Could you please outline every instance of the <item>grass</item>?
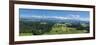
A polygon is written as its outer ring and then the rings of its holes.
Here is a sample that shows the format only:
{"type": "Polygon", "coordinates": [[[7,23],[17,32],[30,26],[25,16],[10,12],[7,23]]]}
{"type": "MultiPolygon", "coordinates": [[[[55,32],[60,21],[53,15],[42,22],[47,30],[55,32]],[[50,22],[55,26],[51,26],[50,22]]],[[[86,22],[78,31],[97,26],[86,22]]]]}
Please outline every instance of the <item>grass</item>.
{"type": "Polygon", "coordinates": [[[20,33],[19,36],[31,36],[33,34],[31,33],[20,33]]]}
{"type": "Polygon", "coordinates": [[[57,29],[59,30],[55,29],[57,30],[54,29],[47,33],[43,33],[46,34],[50,34],[48,35],[53,34],[72,34],[85,33],[87,31],[85,30],[77,30],[74,28],[67,28],[67,30],[63,28],[63,30],[61,30],[57,29]]]}
{"type": "MultiPolygon", "coordinates": [[[[61,30],[58,28],[59,29],[55,28],[50,31],[51,32],[47,32],[45,33],[40,35],[47,35],[60,34],[72,34],[85,33],[87,31],[85,30],[76,30],[76,28],[72,28],[66,27],[68,28],[62,28],[62,30],[61,30]]],[[[19,37],[20,36],[32,36],[32,33],[20,33],[19,37]]]]}
{"type": "MultiPolygon", "coordinates": [[[[61,25],[57,26],[55,24],[52,28],[52,30],[48,32],[46,32],[43,34],[40,35],[48,35],[61,34],[75,34],[88,32],[85,30],[77,30],[76,28],[66,27],[65,25],[61,25]]],[[[20,33],[20,36],[32,36],[32,33],[20,33]]]]}
{"type": "Polygon", "coordinates": [[[75,28],[67,27],[64,25],[57,26],[55,25],[51,28],[53,29],[49,32],[43,34],[48,34],[46,35],[50,34],[48,35],[53,34],[71,34],[84,33],[88,31],[84,30],[78,30],[75,28]]]}

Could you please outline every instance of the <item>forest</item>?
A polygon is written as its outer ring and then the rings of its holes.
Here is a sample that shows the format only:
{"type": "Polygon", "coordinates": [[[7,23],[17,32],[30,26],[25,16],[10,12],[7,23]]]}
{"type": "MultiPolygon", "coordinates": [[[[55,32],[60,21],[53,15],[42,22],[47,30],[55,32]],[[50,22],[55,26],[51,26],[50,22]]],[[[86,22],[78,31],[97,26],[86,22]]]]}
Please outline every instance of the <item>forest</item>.
{"type": "Polygon", "coordinates": [[[19,35],[22,36],[26,36],[39,35],[48,35],[61,34],[72,34],[85,33],[89,33],[89,27],[90,29],[89,25],[89,22],[87,21],[71,20],[61,21],[54,20],[56,21],[50,20],[43,20],[37,21],[33,20],[35,21],[31,20],[32,21],[25,19],[21,19],[19,22],[19,31],[20,29],[19,35]]]}

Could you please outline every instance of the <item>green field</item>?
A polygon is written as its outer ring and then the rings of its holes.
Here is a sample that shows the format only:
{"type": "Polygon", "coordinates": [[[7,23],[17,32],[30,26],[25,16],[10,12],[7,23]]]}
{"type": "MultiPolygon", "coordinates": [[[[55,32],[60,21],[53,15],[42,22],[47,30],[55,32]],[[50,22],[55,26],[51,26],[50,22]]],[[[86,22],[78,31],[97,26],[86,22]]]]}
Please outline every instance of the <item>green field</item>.
{"type": "Polygon", "coordinates": [[[20,33],[19,37],[20,36],[32,36],[32,33],[20,33]]]}
{"type": "Polygon", "coordinates": [[[77,28],[68,27],[64,24],[56,24],[52,26],[51,30],[46,32],[42,33],[42,30],[35,31],[33,32],[34,31],[20,33],[20,36],[32,36],[33,34],[34,33],[38,33],[36,34],[41,33],[38,35],[47,35],[60,34],[72,34],[85,33],[88,31],[86,30],[77,30],[77,28]]]}

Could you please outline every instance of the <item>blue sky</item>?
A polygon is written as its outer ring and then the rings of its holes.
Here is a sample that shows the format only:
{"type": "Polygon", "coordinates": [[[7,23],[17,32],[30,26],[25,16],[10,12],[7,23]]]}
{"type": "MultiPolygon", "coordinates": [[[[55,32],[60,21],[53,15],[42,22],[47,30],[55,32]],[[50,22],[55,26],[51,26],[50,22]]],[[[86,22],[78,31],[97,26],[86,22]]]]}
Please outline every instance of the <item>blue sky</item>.
{"type": "Polygon", "coordinates": [[[20,17],[25,17],[23,18],[28,17],[35,17],[33,16],[37,17],[35,16],[40,17],[38,16],[43,17],[43,16],[47,17],[51,17],[56,16],[57,17],[67,19],[68,18],[72,19],[70,18],[75,19],[88,20],[89,20],[90,16],[89,15],[89,11],[80,11],[66,10],[55,10],[41,9],[27,9],[21,8],[20,7],[19,12],[20,17]]]}

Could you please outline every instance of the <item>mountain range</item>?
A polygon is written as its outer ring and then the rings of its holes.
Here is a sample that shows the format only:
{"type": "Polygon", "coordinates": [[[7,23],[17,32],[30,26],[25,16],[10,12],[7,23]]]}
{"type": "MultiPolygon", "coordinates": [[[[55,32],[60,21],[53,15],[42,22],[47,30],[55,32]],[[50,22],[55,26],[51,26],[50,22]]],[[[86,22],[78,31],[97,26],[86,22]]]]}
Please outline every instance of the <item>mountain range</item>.
{"type": "Polygon", "coordinates": [[[89,23],[89,21],[87,21],[76,19],[71,18],[73,19],[64,19],[52,18],[42,18],[32,17],[28,17],[26,18],[20,18],[21,21],[26,21],[39,22],[52,22],[59,23],[57,22],[61,23],[65,22],[72,23],[89,23]]]}

